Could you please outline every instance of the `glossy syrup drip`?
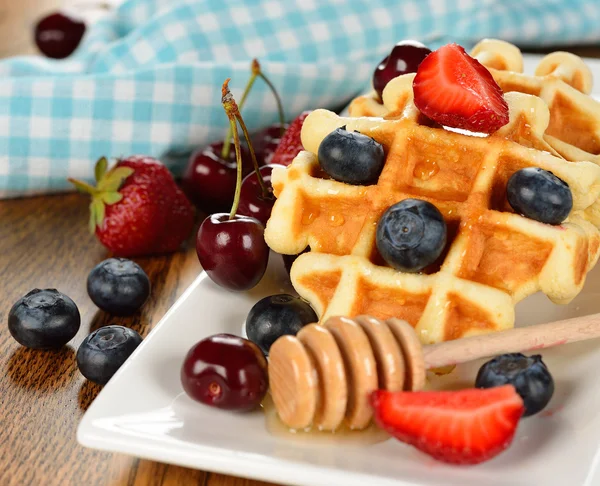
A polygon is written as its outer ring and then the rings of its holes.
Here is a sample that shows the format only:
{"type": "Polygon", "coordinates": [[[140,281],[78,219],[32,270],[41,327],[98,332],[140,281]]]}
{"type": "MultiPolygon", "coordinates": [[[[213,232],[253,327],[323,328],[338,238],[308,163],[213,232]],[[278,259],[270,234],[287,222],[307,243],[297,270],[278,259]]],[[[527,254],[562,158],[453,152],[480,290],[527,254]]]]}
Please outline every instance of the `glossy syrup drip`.
{"type": "Polygon", "coordinates": [[[327,445],[339,445],[362,446],[373,445],[387,441],[390,437],[387,433],[379,428],[373,423],[365,429],[361,430],[353,430],[343,425],[334,432],[326,431],[321,431],[315,428],[300,430],[293,430],[286,426],[278,417],[277,412],[270,394],[267,394],[261,405],[265,416],[265,424],[268,432],[273,436],[296,442],[308,444],[327,445]]]}

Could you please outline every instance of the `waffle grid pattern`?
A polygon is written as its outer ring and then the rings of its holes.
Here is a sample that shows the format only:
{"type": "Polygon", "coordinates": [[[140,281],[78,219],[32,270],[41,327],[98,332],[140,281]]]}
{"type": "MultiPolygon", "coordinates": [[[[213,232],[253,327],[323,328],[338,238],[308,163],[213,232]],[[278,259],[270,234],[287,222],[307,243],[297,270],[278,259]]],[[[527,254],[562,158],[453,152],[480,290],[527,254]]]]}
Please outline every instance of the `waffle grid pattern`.
{"type": "MultiPolygon", "coordinates": [[[[392,89],[396,106],[402,115],[392,120],[372,118],[345,119],[324,110],[317,110],[306,119],[302,134],[303,143],[308,152],[301,152],[290,167],[273,172],[273,184],[278,198],[266,231],[267,242],[276,251],[292,254],[301,252],[308,244],[312,251],[299,257],[292,267],[292,280],[297,291],[314,306],[322,319],[337,315],[369,314],[381,318],[399,317],[411,323],[424,343],[432,343],[512,327],[514,320],[514,303],[539,290],[556,302],[567,302],[577,294],[598,257],[599,231],[582,217],[582,212],[596,201],[600,193],[600,168],[588,162],[568,163],[552,154],[531,148],[506,138],[506,133],[522,133],[517,125],[537,124],[531,112],[533,97],[516,93],[509,96],[512,124],[506,131],[484,139],[417,124],[417,114],[408,89],[410,82],[399,80],[392,89]],[[385,266],[375,248],[375,231],[378,218],[392,204],[411,196],[433,202],[446,218],[450,235],[448,251],[436,267],[428,269],[427,274],[404,274],[385,266]],[[324,178],[315,155],[323,136],[342,124],[373,137],[384,145],[387,155],[386,164],[377,184],[372,186],[352,186],[324,178]],[[572,186],[576,210],[565,224],[557,227],[542,224],[509,212],[504,193],[507,180],[516,170],[529,166],[541,167],[552,171],[572,186]]],[[[528,139],[533,146],[538,137],[534,132],[528,139]]],[[[388,90],[383,101],[393,95],[388,90]]]]}

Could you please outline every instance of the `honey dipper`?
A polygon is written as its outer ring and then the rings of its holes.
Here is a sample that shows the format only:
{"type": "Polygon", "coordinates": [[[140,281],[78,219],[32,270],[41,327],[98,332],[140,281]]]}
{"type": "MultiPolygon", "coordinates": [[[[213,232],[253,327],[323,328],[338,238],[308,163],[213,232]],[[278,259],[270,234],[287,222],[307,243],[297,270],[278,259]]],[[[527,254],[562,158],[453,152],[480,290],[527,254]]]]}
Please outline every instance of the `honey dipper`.
{"type": "Polygon", "coordinates": [[[581,317],[422,346],[413,328],[405,321],[397,319],[380,320],[370,316],[346,317],[331,317],[322,325],[312,324],[305,327],[295,336],[282,336],[270,348],[269,371],[270,389],[277,412],[283,423],[292,429],[305,429],[311,427],[328,431],[336,430],[344,421],[350,429],[362,429],[369,425],[372,415],[368,399],[371,392],[380,387],[391,391],[410,390],[415,391],[424,388],[426,369],[437,368],[511,352],[531,351],[593,338],[600,337],[600,314],[581,317]]]}

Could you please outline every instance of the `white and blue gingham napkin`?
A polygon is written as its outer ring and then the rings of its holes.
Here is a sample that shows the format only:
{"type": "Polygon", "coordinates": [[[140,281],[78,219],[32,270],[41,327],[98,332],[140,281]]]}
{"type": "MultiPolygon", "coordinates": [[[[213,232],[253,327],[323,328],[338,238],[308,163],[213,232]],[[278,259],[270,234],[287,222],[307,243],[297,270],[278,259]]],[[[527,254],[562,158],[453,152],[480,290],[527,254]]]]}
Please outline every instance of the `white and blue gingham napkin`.
{"type": "MultiPolygon", "coordinates": [[[[232,77],[232,90],[238,97],[249,75],[250,60],[256,57],[281,94],[288,118],[315,107],[340,107],[368,85],[375,65],[402,38],[416,38],[434,47],[452,40],[467,46],[483,37],[498,37],[523,45],[600,42],[600,4],[599,0],[148,0],[129,0],[89,30],[80,48],[64,62],[34,57],[8,59],[0,63],[0,197],[68,190],[67,177],[92,179],[94,162],[101,156],[117,157],[143,153],[164,160],[176,174],[181,172],[192,149],[223,137],[228,123],[220,103],[220,87],[225,78],[232,77]]],[[[250,129],[258,129],[277,120],[277,110],[273,98],[259,80],[242,113],[250,129]]]]}

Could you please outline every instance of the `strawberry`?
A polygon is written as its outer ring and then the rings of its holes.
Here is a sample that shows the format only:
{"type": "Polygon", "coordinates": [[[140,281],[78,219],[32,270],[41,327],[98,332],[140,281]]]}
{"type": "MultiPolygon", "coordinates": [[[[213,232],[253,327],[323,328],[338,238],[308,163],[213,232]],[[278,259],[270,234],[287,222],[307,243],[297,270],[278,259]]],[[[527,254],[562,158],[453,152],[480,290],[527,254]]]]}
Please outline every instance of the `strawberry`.
{"type": "Polygon", "coordinates": [[[419,66],[413,82],[414,100],[416,107],[426,116],[443,125],[477,132],[492,133],[509,122],[508,106],[503,97],[503,92],[487,69],[475,59],[469,56],[462,47],[456,44],[448,44],[428,55],[419,66]]]}
{"type": "Polygon", "coordinates": [[[97,186],[94,187],[80,181],[69,179],[79,190],[93,196],[90,206],[90,230],[94,232],[102,244],[116,256],[134,256],[175,251],[192,230],[193,222],[193,208],[176,184],[167,168],[157,160],[147,157],[134,156],[120,161],[112,169],[107,170],[107,159],[101,158],[96,165],[95,172],[97,186]]]}
{"type": "Polygon", "coordinates": [[[176,185],[170,172],[164,164],[151,157],[135,155],[119,161],[117,166],[133,168],[137,174],[146,174],[161,185],[165,190],[165,195],[168,199],[168,205],[169,209],[166,222],[161,237],[157,239],[153,249],[153,253],[168,253],[176,251],[191,232],[194,224],[194,212],[193,207],[181,189],[176,185]]]}
{"type": "Polygon", "coordinates": [[[520,419],[524,411],[523,401],[511,384],[487,389],[470,389],[455,391],[392,392],[380,390],[372,393],[371,400],[377,424],[396,438],[411,445],[443,462],[459,464],[475,464],[491,459],[509,446],[513,438],[520,419]]]}
{"type": "Polygon", "coordinates": [[[304,120],[310,113],[310,111],[305,111],[298,116],[290,125],[282,137],[280,142],[271,160],[270,164],[280,164],[286,166],[290,165],[299,152],[303,150],[301,139],[301,131],[304,120]]]}

